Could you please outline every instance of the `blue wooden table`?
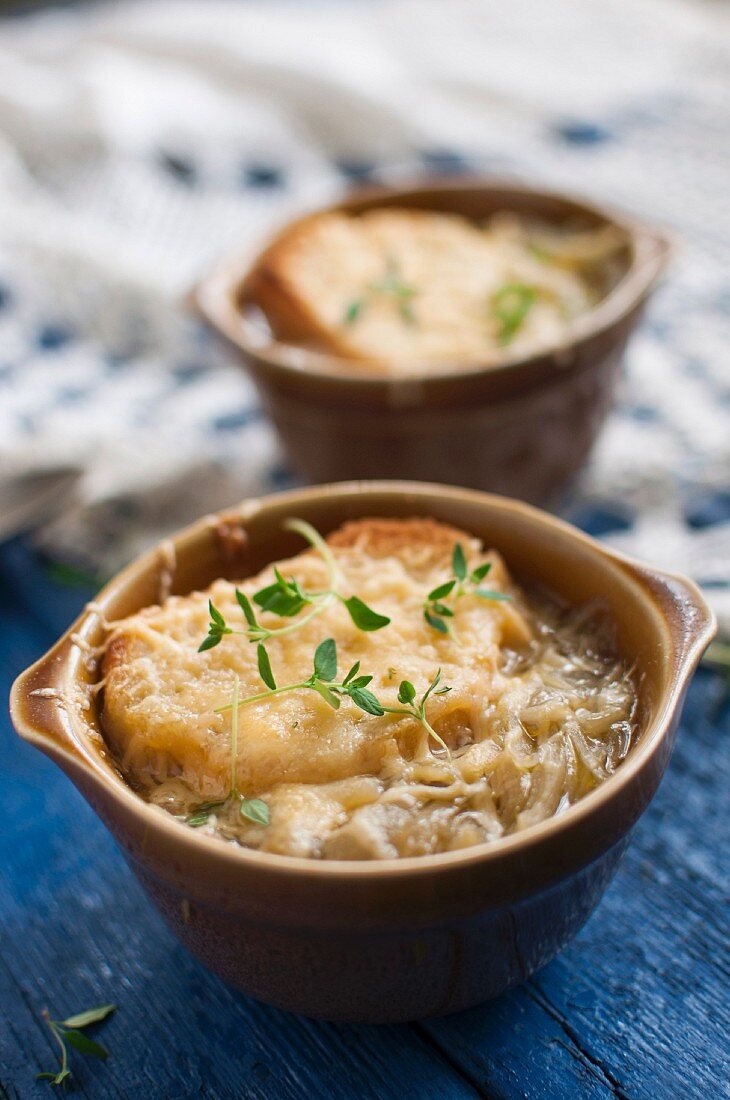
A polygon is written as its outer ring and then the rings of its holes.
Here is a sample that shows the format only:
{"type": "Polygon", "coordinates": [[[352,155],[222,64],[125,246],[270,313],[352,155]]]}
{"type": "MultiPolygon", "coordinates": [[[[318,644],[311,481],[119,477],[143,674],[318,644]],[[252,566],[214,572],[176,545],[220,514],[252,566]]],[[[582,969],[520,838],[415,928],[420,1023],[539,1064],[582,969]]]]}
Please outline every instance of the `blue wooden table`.
{"type": "MultiPolygon", "coordinates": [[[[730,712],[719,677],[701,670],[692,685],[672,765],[655,801],[638,826],[632,846],[602,904],[570,948],[525,985],[488,1005],[453,1017],[410,1026],[371,1027],[318,1024],[250,1001],[203,970],[176,942],[150,907],[105,828],[58,769],[14,736],[4,710],[0,722],[0,1097],[22,1098],[49,1095],[49,1085],[35,1082],[35,1072],[54,1066],[57,1055],[41,1013],[47,1006],[57,1018],[109,1000],[120,1006],[98,1035],[111,1052],[107,1063],[74,1056],[75,1093],[85,1097],[306,1098],[541,1098],[714,1098],[730,1095],[728,976],[727,871],[730,860],[729,756],[730,712]]],[[[18,540],[0,549],[0,689],[5,698],[15,675],[47,648],[90,596],[90,590],[55,581],[27,545],[18,540]]]]}

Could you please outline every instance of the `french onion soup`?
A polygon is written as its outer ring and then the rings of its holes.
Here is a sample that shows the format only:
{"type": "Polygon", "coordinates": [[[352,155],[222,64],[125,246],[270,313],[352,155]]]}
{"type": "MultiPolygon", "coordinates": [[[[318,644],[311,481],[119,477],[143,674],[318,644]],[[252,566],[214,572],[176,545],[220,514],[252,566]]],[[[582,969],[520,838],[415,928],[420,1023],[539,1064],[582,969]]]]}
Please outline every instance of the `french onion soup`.
{"type": "Polygon", "coordinates": [[[542,592],[525,592],[513,582],[503,559],[467,533],[428,519],[366,519],[348,523],[325,539],[302,520],[288,522],[309,545],[301,553],[237,584],[220,579],[204,592],[176,596],[111,625],[103,665],[103,729],[124,776],[137,792],[184,824],[246,848],[316,859],[388,859],[461,849],[520,831],[564,810],[609,776],[629,752],[635,729],[635,684],[617,653],[606,616],[594,607],[575,609],[542,592]]]}
{"type": "Polygon", "coordinates": [[[532,221],[505,210],[480,224],[454,213],[382,207],[357,215],[334,211],[313,216],[285,231],[264,253],[246,282],[245,297],[260,309],[274,338],[333,354],[369,372],[394,376],[435,373],[450,363],[456,370],[473,364],[496,365],[512,356],[527,356],[558,345],[568,337],[573,321],[597,304],[617,281],[626,247],[626,235],[614,225],[577,229],[532,221]]]}

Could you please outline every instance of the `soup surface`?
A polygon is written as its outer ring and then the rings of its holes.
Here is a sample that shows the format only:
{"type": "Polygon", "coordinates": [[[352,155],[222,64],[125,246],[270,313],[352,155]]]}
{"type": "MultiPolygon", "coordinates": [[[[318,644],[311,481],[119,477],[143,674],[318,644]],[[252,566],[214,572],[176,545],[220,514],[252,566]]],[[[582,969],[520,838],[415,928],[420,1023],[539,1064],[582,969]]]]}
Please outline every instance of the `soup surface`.
{"type": "Polygon", "coordinates": [[[528,221],[505,211],[481,225],[456,214],[382,207],[363,214],[328,213],[311,218],[287,231],[265,252],[248,281],[247,296],[261,308],[276,339],[307,345],[360,364],[358,369],[393,376],[434,372],[471,364],[490,365],[555,346],[566,339],[574,320],[595,305],[617,281],[626,247],[625,236],[614,226],[575,230],[528,221]]]}
{"type": "Polygon", "coordinates": [[[321,544],[315,533],[303,532],[315,545],[237,585],[219,579],[207,591],[168,599],[112,626],[104,659],[103,727],[125,777],[142,796],[189,825],[233,843],[266,851],[319,859],[386,859],[460,849],[527,828],[574,803],[613,772],[629,750],[634,732],[635,691],[631,676],[614,649],[609,624],[596,608],[570,609],[545,594],[527,596],[512,581],[501,557],[467,534],[431,520],[372,520],[348,523],[321,544]]]}

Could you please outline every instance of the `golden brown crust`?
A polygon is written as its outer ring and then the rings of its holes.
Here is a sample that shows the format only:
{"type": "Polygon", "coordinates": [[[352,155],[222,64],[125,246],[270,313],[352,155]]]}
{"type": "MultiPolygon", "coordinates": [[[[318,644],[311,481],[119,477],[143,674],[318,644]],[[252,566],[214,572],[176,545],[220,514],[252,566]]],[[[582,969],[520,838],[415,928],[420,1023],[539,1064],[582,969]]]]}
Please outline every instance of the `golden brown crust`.
{"type": "Polygon", "coordinates": [[[279,246],[265,255],[246,283],[246,296],[257,303],[265,314],[272,331],[276,339],[287,342],[328,347],[330,340],[330,333],[326,328],[318,324],[316,318],[309,313],[280,274],[273,258],[279,246]]]}
{"type": "Polygon", "coordinates": [[[417,517],[406,519],[389,519],[370,517],[347,522],[327,537],[327,541],[332,547],[342,549],[354,547],[373,558],[402,557],[413,550],[426,551],[429,565],[451,553],[456,542],[469,543],[472,537],[462,530],[427,517],[417,517]]]}
{"type": "Polygon", "coordinates": [[[259,305],[265,314],[274,335],[279,340],[318,346],[338,354],[353,354],[342,347],[335,330],[321,323],[298,292],[288,273],[291,257],[317,235],[319,226],[326,215],[315,215],[284,232],[264,251],[246,282],[245,294],[259,305]]]}
{"type": "Polygon", "coordinates": [[[103,658],[102,667],[102,671],[104,678],[116,666],[124,663],[130,654],[130,647],[127,635],[123,633],[118,633],[111,637],[106,646],[103,658]]]}

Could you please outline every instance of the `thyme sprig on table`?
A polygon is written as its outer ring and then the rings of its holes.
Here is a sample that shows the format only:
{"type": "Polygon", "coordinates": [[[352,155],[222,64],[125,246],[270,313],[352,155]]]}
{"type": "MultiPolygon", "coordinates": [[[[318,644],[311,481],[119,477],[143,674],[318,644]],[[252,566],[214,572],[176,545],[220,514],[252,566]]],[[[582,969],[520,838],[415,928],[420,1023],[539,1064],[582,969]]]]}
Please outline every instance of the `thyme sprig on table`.
{"type": "Polygon", "coordinates": [[[424,618],[431,627],[441,633],[454,637],[453,629],[449,621],[454,617],[454,610],[446,601],[453,602],[461,596],[471,593],[483,599],[496,600],[510,600],[512,595],[500,591],[479,587],[490,571],[492,563],[486,562],[469,572],[465,553],[461,543],[457,542],[454,547],[452,555],[452,577],[432,589],[423,605],[424,618]]]}
{"type": "Polygon", "coordinates": [[[338,661],[335,640],[330,638],[320,643],[315,650],[312,672],[306,679],[280,686],[276,682],[267,653],[263,645],[258,646],[259,673],[268,690],[240,699],[237,694],[232,702],[216,708],[216,714],[247,705],[297,690],[313,690],[333,709],[338,710],[343,700],[348,699],[363,712],[378,717],[389,714],[411,717],[421,723],[429,735],[449,754],[448,747],[429,722],[426,713],[426,704],[432,694],[441,695],[451,690],[448,686],[439,687],[441,680],[440,668],[421,697],[417,699],[415,686],[408,680],[401,681],[398,692],[399,707],[389,707],[382,703],[370,688],[373,675],[360,675],[360,661],[354,664],[341,681],[337,681],[338,661]]]}
{"type": "Polygon", "coordinates": [[[61,1052],[60,1068],[56,1072],[50,1071],[38,1073],[35,1079],[48,1081],[52,1086],[65,1088],[71,1077],[68,1052],[69,1046],[84,1054],[106,1060],[109,1055],[105,1048],[85,1035],[82,1029],[103,1021],[116,1010],[116,1004],[107,1004],[75,1014],[61,1021],[53,1020],[48,1011],[44,1010],[43,1015],[61,1052]]]}
{"type": "Polygon", "coordinates": [[[416,288],[404,282],[399,272],[398,264],[392,257],[388,259],[385,273],[382,278],[372,281],[368,284],[362,296],[351,301],[345,311],[343,318],[343,324],[352,325],[358,320],[367,306],[374,297],[384,295],[392,299],[398,310],[402,319],[408,324],[412,325],[416,323],[416,317],[412,307],[412,299],[419,293],[416,288]]]}
{"type": "Polygon", "coordinates": [[[307,591],[292,577],[284,577],[278,568],[274,567],[275,581],[255,593],[252,601],[239,588],[235,589],[236,600],[243,614],[246,626],[243,630],[234,629],[229,625],[221,611],[209,600],[210,621],[207,635],[199,646],[199,653],[218,645],[227,634],[245,635],[252,643],[263,644],[271,638],[285,635],[300,628],[318,615],[335,600],[339,600],[346,608],[355,626],[365,632],[376,631],[388,625],[391,620],[371,608],[355,595],[345,597],[337,590],[339,578],[337,564],[330,548],[320,534],[305,520],[289,519],[285,526],[301,535],[322,557],[328,569],[327,588],[321,591],[307,591]],[[278,627],[266,627],[258,621],[254,603],[260,612],[269,612],[282,618],[295,619],[289,625],[278,627]],[[310,609],[303,616],[299,614],[306,608],[310,609]]]}

